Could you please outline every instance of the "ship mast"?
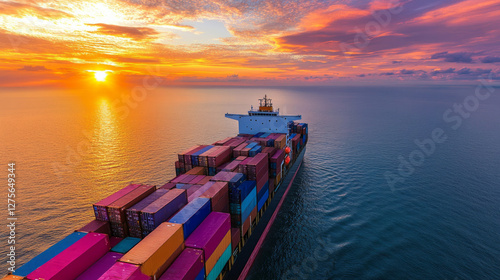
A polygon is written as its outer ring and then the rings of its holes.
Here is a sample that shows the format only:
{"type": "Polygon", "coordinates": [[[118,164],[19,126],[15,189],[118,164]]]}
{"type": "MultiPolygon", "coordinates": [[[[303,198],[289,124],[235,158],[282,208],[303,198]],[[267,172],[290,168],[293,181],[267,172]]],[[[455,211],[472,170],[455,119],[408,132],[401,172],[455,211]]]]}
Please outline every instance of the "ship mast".
{"type": "Polygon", "coordinates": [[[265,97],[263,99],[259,99],[260,104],[259,109],[260,112],[273,112],[273,109],[272,100],[266,97],[268,96],[266,94],[265,97]]]}

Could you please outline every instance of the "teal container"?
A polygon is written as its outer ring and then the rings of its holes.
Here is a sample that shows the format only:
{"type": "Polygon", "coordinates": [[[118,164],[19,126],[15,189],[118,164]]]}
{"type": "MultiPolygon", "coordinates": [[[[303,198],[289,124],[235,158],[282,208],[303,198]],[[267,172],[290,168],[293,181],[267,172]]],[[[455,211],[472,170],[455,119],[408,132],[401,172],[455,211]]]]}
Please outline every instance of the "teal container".
{"type": "Polygon", "coordinates": [[[229,260],[231,256],[231,243],[226,249],[206,278],[206,280],[216,280],[218,276],[222,271],[226,264],[229,260]]]}
{"type": "Polygon", "coordinates": [[[111,249],[112,252],[116,252],[118,253],[125,254],[131,249],[138,243],[142,240],[140,238],[130,237],[126,237],[119,243],[111,249]]]}
{"type": "Polygon", "coordinates": [[[20,268],[16,269],[13,275],[25,277],[32,272],[63,251],[72,245],[86,235],[88,233],[82,232],[74,232],[58,242],[43,252],[38,255],[22,266],[20,268]]]}

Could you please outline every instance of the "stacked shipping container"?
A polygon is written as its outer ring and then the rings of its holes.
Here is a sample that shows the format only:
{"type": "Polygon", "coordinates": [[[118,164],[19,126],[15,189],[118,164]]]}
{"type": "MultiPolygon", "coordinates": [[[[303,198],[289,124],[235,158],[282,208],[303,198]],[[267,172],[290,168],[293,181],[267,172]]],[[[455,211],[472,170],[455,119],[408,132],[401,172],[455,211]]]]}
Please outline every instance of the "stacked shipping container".
{"type": "Polygon", "coordinates": [[[93,205],[96,219],[36,257],[17,270],[13,277],[32,279],[152,279],[216,279],[226,267],[232,252],[240,247],[249,235],[257,217],[270,199],[288,166],[287,160],[300,151],[307,141],[308,124],[289,123],[290,134],[263,133],[227,138],[207,146],[195,146],[179,154],[176,164],[176,178],[161,187],[131,184],[93,205]]]}

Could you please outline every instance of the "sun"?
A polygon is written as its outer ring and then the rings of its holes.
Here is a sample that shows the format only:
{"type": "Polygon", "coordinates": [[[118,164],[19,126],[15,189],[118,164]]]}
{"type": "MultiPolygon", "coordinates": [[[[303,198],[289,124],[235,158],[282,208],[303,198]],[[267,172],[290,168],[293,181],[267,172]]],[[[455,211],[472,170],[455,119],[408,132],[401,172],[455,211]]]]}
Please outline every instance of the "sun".
{"type": "Polygon", "coordinates": [[[94,76],[96,80],[96,81],[100,82],[104,82],[106,79],[106,78],[108,75],[107,71],[96,71],[94,72],[94,76]]]}

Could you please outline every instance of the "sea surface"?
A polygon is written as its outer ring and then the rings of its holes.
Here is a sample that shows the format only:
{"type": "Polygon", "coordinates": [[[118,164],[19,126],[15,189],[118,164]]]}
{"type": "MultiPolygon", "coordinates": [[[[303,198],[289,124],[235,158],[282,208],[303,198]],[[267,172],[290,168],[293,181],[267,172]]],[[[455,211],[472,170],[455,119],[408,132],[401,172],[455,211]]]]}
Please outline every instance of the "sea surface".
{"type": "Polygon", "coordinates": [[[196,144],[207,144],[237,134],[237,122],[224,118],[224,113],[245,113],[265,94],[272,98],[275,106],[284,114],[300,114],[309,125],[310,139],[301,169],[249,275],[249,279],[445,279],[500,279],[500,87],[488,96],[475,97],[476,86],[409,86],[405,87],[306,87],[302,88],[180,87],[156,89],[130,99],[130,93],[124,91],[123,96],[91,92],[84,94],[55,90],[33,91],[4,89],[0,91],[0,150],[2,187],[4,226],[0,226],[1,275],[7,271],[7,185],[7,163],[16,162],[16,265],[20,265],[94,218],[91,204],[132,182],[161,185],[175,176],[174,163],[177,153],[196,144]]]}

